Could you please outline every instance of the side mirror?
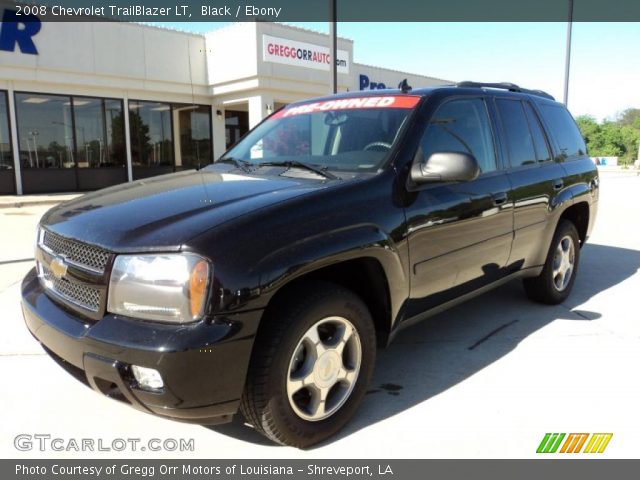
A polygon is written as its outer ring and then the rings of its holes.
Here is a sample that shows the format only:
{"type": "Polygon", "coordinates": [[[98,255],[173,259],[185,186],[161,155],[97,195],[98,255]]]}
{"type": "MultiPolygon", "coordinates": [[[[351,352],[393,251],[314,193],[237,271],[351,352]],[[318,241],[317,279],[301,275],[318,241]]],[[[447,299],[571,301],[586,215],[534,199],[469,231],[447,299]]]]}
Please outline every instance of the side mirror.
{"type": "Polygon", "coordinates": [[[411,171],[411,179],[414,184],[419,184],[435,182],[461,182],[474,180],[480,173],[480,168],[474,156],[461,152],[435,152],[425,161],[418,161],[413,164],[411,171]]]}

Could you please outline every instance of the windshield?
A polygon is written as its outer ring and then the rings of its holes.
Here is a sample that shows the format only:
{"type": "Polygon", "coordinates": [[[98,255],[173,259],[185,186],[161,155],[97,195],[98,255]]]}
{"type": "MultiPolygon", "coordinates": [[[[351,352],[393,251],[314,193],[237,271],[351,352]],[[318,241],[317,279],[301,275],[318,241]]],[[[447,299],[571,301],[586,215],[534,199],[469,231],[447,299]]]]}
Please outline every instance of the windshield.
{"type": "Polygon", "coordinates": [[[384,162],[389,152],[394,146],[410,113],[421,97],[404,95],[343,98],[307,104],[293,104],[279,111],[249,133],[223,157],[257,164],[300,162],[327,169],[350,171],[376,171],[384,162]]]}

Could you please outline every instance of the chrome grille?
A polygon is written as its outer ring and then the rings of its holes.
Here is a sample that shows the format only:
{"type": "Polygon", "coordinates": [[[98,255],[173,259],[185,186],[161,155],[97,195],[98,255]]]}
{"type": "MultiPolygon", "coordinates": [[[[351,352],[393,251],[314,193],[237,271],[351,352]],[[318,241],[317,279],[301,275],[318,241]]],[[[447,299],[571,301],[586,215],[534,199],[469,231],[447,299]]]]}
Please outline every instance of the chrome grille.
{"type": "Polygon", "coordinates": [[[70,282],[64,278],[56,278],[47,267],[39,262],[40,277],[45,287],[54,293],[71,303],[79,306],[93,312],[99,312],[101,296],[100,290],[84,285],[70,282]]]}
{"type": "Polygon", "coordinates": [[[109,260],[109,253],[102,249],[67,239],[51,232],[45,231],[42,244],[53,253],[58,256],[62,256],[67,260],[82,267],[85,267],[98,273],[103,273],[109,260]]]}

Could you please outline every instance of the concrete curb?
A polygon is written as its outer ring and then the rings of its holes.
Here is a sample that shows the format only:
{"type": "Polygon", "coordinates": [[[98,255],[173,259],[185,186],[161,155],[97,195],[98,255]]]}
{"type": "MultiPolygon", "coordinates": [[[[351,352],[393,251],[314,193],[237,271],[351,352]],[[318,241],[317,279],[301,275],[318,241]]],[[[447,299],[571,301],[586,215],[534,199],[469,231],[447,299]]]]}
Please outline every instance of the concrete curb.
{"type": "Polygon", "coordinates": [[[632,168],[634,167],[624,169],[619,167],[598,166],[597,168],[598,172],[603,173],[615,173],[636,174],[640,174],[640,169],[632,168]]]}
{"type": "Polygon", "coordinates": [[[4,203],[0,203],[0,209],[19,208],[27,207],[31,206],[56,205],[63,201],[50,201],[45,200],[41,201],[30,201],[24,202],[4,203]]]}
{"type": "Polygon", "coordinates": [[[0,209],[15,208],[20,208],[32,206],[38,206],[49,205],[53,206],[66,201],[74,199],[82,195],[83,194],[69,194],[49,196],[44,195],[42,196],[12,196],[0,197],[0,209]]]}

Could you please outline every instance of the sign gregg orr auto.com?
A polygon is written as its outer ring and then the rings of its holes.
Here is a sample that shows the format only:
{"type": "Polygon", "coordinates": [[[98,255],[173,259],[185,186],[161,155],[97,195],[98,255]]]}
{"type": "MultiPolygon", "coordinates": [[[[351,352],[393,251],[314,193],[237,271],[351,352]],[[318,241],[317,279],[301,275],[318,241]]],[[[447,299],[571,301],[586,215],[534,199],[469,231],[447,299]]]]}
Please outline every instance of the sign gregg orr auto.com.
{"type": "MultiPolygon", "coordinates": [[[[331,64],[331,60],[330,49],[327,47],[263,34],[263,61],[269,62],[321,70],[328,71],[331,64]]],[[[337,67],[338,73],[349,74],[349,52],[342,50],[337,50],[337,67]]]]}

